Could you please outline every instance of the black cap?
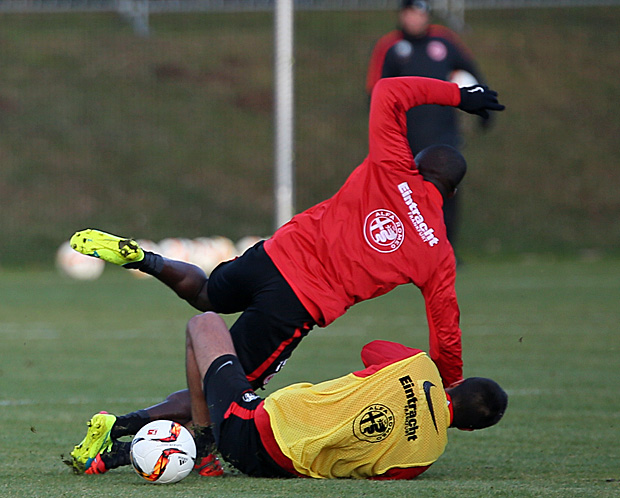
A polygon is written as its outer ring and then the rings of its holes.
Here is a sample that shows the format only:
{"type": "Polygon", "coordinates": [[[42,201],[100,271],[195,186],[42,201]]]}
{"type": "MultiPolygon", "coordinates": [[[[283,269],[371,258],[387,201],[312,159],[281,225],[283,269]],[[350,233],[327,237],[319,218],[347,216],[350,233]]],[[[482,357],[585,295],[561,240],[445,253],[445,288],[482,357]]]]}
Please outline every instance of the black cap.
{"type": "Polygon", "coordinates": [[[429,13],[431,12],[431,7],[429,2],[425,0],[402,0],[401,9],[412,8],[424,11],[424,12],[429,13]]]}

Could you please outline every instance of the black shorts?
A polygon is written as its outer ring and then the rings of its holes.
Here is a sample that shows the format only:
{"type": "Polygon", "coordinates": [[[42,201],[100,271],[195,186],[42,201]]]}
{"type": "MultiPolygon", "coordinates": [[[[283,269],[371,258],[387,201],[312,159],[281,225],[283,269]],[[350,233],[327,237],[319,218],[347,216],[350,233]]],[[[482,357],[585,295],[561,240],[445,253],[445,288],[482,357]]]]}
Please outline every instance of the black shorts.
{"type": "Polygon", "coordinates": [[[248,381],[239,360],[233,355],[224,355],[215,360],[206,373],[203,386],[212,419],[217,447],[224,459],[245,474],[256,477],[293,477],[295,476],[278,466],[269,455],[261,441],[254,417],[256,408],[260,405],[262,398],[255,394],[248,381]]]}
{"type": "Polygon", "coordinates": [[[220,313],[231,313],[242,312],[230,329],[236,352],[249,380],[254,388],[262,387],[282,368],[294,349],[313,327],[315,323],[309,312],[305,309],[289,285],[264,250],[263,243],[259,242],[238,258],[221,264],[212,271],[208,283],[208,295],[214,311],[220,313]]]}

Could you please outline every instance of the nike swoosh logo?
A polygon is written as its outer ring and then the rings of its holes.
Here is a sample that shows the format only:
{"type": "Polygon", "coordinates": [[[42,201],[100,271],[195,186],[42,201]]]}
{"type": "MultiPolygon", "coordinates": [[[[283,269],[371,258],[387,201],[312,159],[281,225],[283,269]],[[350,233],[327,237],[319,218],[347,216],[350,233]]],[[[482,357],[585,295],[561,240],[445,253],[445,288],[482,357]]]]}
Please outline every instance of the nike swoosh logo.
{"type": "Polygon", "coordinates": [[[226,366],[234,364],[229,360],[223,364],[216,370],[215,374],[217,374],[220,370],[226,366]]]}
{"type": "Polygon", "coordinates": [[[423,388],[430,413],[436,431],[438,434],[438,429],[435,416],[434,408],[432,403],[431,392],[431,388],[436,386],[431,382],[426,380],[423,384],[423,388]]]}
{"type": "Polygon", "coordinates": [[[478,86],[474,88],[468,90],[468,93],[483,92],[484,92],[484,89],[480,86],[478,86]]]}

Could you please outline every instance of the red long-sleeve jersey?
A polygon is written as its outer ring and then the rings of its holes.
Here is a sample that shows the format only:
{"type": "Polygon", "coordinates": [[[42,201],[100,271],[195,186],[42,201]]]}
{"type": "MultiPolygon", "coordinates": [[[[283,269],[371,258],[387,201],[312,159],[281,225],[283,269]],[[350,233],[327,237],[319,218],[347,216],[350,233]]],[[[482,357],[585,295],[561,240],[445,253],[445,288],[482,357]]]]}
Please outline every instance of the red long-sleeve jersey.
{"type": "Polygon", "coordinates": [[[442,196],[432,184],[423,180],[415,164],[406,136],[406,111],[412,107],[425,104],[456,106],[461,102],[457,84],[419,77],[381,79],[376,85],[372,96],[369,121],[369,155],[352,173],[343,186],[333,197],[297,215],[278,230],[265,244],[266,251],[318,325],[325,326],[346,312],[352,304],[385,294],[398,285],[413,283],[420,289],[424,297],[429,328],[429,353],[442,375],[445,386],[462,379],[461,334],[459,326],[459,311],[455,290],[455,260],[452,248],[447,239],[442,210],[442,196]]]}

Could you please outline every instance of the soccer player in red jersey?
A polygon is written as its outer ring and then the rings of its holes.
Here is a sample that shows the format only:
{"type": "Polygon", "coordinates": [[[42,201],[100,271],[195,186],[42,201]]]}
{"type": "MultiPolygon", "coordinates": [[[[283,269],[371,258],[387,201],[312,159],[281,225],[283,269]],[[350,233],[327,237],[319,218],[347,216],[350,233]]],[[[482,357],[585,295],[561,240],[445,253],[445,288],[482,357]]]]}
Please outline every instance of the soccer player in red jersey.
{"type": "MultiPolygon", "coordinates": [[[[412,283],[420,289],[424,298],[429,329],[429,353],[446,387],[462,379],[461,336],[458,305],[455,290],[455,257],[446,235],[442,211],[443,200],[454,194],[466,170],[465,159],[451,146],[436,145],[423,150],[414,159],[407,141],[406,111],[414,106],[433,104],[457,107],[464,111],[484,116],[504,108],[497,100],[497,93],[481,85],[459,89],[456,84],[427,78],[404,77],[380,80],[374,88],[369,117],[369,154],[333,197],[295,216],[266,241],[258,243],[238,258],[221,264],[208,277],[199,267],[142,250],[135,241],[91,229],[76,232],[70,242],[77,251],[153,275],[198,310],[225,313],[242,312],[230,331],[237,355],[253,388],[263,386],[285,363],[294,349],[314,326],[325,327],[358,302],[382,295],[399,285],[412,283]]],[[[191,399],[186,390],[172,397],[189,415],[192,405],[200,404],[200,399],[191,399]]]]}

